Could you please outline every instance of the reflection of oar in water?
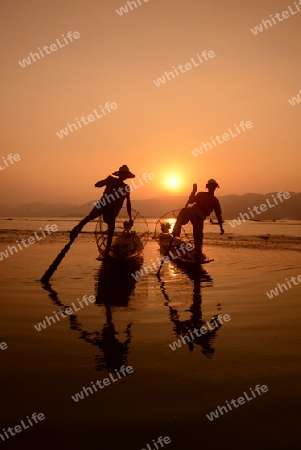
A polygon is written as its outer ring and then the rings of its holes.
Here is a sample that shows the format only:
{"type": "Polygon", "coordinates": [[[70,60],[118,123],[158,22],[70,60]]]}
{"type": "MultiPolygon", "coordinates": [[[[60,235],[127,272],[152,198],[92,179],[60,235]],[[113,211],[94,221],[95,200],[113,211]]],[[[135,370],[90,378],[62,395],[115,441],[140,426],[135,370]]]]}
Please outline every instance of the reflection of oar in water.
{"type": "Polygon", "coordinates": [[[67,252],[68,252],[72,244],[75,239],[75,237],[69,239],[69,241],[61,251],[49,267],[41,278],[40,281],[43,283],[47,283],[50,279],[65,256],[67,252]]]}

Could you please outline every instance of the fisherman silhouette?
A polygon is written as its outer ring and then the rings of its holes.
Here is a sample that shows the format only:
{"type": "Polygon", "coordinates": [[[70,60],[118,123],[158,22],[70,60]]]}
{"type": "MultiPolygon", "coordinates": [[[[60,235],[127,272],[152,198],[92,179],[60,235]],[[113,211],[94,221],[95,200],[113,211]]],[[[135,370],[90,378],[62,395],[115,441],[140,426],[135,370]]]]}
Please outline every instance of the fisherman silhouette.
{"type": "Polygon", "coordinates": [[[115,227],[115,221],[117,217],[125,199],[127,203],[127,210],[129,217],[129,225],[132,227],[133,223],[131,215],[130,186],[124,183],[124,180],[128,178],[133,178],[136,176],[131,173],[127,165],[122,165],[119,170],[113,173],[116,177],[110,175],[104,180],[98,181],[95,185],[95,187],[102,187],[106,186],[103,195],[89,214],[76,225],[70,232],[70,239],[74,240],[86,224],[91,221],[100,216],[103,216],[103,220],[108,226],[108,233],[106,249],[103,257],[107,257],[110,251],[115,227]]]}
{"type": "Polygon", "coordinates": [[[196,258],[197,261],[201,261],[202,257],[203,237],[203,227],[205,218],[210,215],[213,210],[215,212],[221,232],[220,234],[224,234],[222,214],[220,204],[214,193],[219,186],[217,182],[213,179],[209,179],[206,185],[208,192],[200,192],[196,194],[197,190],[197,184],[193,184],[193,189],[190,195],[188,203],[195,204],[191,207],[186,207],[181,210],[178,216],[172,232],[173,237],[179,237],[181,232],[181,226],[186,224],[190,221],[192,224],[196,258]]]}

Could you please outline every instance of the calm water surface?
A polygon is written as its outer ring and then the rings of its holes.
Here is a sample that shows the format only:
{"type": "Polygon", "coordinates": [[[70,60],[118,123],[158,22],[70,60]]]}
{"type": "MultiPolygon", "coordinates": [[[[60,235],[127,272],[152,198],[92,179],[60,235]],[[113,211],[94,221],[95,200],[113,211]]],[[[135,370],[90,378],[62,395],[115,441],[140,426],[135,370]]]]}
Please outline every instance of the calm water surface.
{"type": "MultiPolygon", "coordinates": [[[[34,448],[69,448],[142,449],[160,436],[169,436],[172,442],[166,448],[181,449],[203,446],[231,448],[283,449],[298,443],[298,413],[301,396],[299,385],[300,361],[300,286],[295,286],[270,300],[265,293],[287,278],[301,274],[301,257],[300,252],[251,250],[208,246],[204,252],[215,260],[198,273],[185,272],[173,263],[164,265],[159,280],[153,272],[134,280],[131,274],[136,267],[115,271],[96,260],[97,250],[92,239],[86,243],[76,241],[51,280],[51,285],[43,288],[38,280],[62,247],[62,243],[39,242],[1,262],[1,341],[7,342],[8,350],[0,351],[1,365],[1,395],[4,411],[1,428],[16,425],[34,411],[45,413],[46,420],[6,441],[7,448],[19,448],[27,443],[34,448]],[[268,386],[268,392],[211,422],[205,416],[228,400],[236,399],[258,384],[268,386]],[[192,329],[200,327],[219,313],[230,315],[231,321],[174,351],[168,346],[192,329]],[[134,371],[131,375],[75,403],[71,396],[123,366],[131,365],[134,371]],[[86,295],[96,295],[96,302],[39,332],[34,328],[35,324],[86,295]]],[[[150,263],[160,256],[156,242],[151,240],[144,249],[143,263],[150,263]]],[[[14,228],[37,230],[49,221],[29,221],[25,228],[24,221],[4,221],[14,228]]],[[[262,231],[265,225],[247,224],[261,233],[272,232],[278,225],[277,234],[287,226],[298,228],[300,224],[270,225],[269,231],[262,231]]],[[[71,229],[70,221],[60,221],[60,229],[71,229]]]]}

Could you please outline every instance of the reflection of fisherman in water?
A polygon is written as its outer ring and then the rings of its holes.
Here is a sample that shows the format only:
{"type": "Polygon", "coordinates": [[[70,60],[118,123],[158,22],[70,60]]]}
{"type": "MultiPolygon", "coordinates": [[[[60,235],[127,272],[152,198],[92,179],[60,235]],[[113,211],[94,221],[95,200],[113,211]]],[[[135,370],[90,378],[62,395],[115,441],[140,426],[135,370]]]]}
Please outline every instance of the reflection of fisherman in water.
{"type": "MultiPolygon", "coordinates": [[[[140,267],[141,261],[137,259],[133,264],[135,267],[129,265],[126,267],[122,266],[118,272],[118,268],[113,272],[111,267],[107,264],[103,264],[99,270],[96,280],[96,305],[105,307],[105,315],[106,321],[103,326],[101,331],[90,332],[85,329],[82,323],[79,322],[76,315],[70,315],[69,318],[70,329],[79,332],[79,338],[92,345],[98,347],[101,353],[95,356],[95,368],[97,371],[106,370],[112,372],[116,369],[120,369],[121,365],[128,365],[128,359],[129,347],[132,337],[131,328],[132,324],[128,323],[122,333],[126,336],[122,342],[118,335],[121,334],[116,330],[113,321],[112,309],[119,306],[127,306],[130,298],[135,288],[136,282],[130,275],[130,273],[140,267]]],[[[50,284],[42,286],[49,292],[49,296],[55,304],[61,308],[68,307],[60,301],[56,292],[52,289],[50,284]]]]}
{"type": "MultiPolygon", "coordinates": [[[[213,280],[209,274],[203,269],[198,267],[197,269],[186,271],[189,277],[194,283],[192,303],[188,311],[191,312],[191,317],[186,320],[180,320],[180,315],[177,309],[171,306],[171,301],[166,291],[165,284],[159,277],[160,287],[163,294],[166,300],[165,306],[169,307],[169,317],[174,326],[173,328],[177,338],[183,338],[181,341],[181,346],[187,344],[190,351],[193,351],[194,347],[198,345],[202,348],[201,352],[209,358],[211,358],[215,351],[212,345],[217,333],[218,326],[212,325],[206,334],[196,333],[192,333],[196,328],[199,333],[200,328],[207,323],[202,319],[202,307],[201,282],[212,282],[213,280]]],[[[211,324],[217,315],[210,320],[211,324]]],[[[216,319],[215,323],[220,325],[216,319]]]]}
{"type": "Polygon", "coordinates": [[[135,288],[136,282],[130,274],[141,266],[142,259],[136,259],[130,264],[115,266],[113,271],[109,263],[104,263],[101,267],[98,274],[97,282],[95,286],[96,294],[96,304],[99,306],[104,305],[106,312],[106,322],[103,327],[98,344],[102,354],[95,358],[99,371],[103,368],[118,369],[123,365],[128,365],[128,360],[129,346],[132,337],[131,330],[132,324],[129,322],[123,332],[126,338],[122,343],[119,338],[119,333],[115,328],[113,321],[113,317],[112,308],[114,311],[116,307],[126,307],[135,288]]]}

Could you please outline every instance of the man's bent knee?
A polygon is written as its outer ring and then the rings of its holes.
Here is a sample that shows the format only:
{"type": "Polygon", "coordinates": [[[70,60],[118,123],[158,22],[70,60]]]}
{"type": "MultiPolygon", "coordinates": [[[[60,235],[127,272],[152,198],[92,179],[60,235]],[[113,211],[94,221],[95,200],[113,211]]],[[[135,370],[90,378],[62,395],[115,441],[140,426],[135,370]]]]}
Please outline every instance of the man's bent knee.
{"type": "Polygon", "coordinates": [[[179,214],[177,218],[181,223],[185,225],[186,224],[189,222],[190,218],[189,208],[183,208],[179,213],[179,214]]]}
{"type": "Polygon", "coordinates": [[[86,218],[87,219],[89,219],[89,221],[94,220],[96,218],[97,218],[102,215],[102,209],[98,209],[95,207],[89,214],[86,218]]]}

